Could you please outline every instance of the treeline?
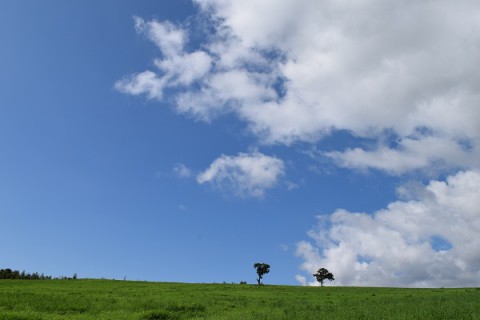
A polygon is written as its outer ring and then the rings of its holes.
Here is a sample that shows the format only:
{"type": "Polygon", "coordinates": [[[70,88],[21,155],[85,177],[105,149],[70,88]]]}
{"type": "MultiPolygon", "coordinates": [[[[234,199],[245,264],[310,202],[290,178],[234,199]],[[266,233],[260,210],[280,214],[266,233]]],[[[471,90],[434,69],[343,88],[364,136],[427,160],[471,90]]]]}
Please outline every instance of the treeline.
{"type": "Polygon", "coordinates": [[[0,279],[10,279],[33,280],[49,280],[54,279],[59,280],[57,279],[68,280],[73,280],[77,279],[77,275],[75,274],[71,277],[61,276],[63,277],[56,277],[52,278],[52,276],[46,276],[42,273],[40,274],[36,272],[31,274],[24,271],[21,272],[17,270],[13,270],[8,268],[6,269],[0,269],[0,279]]]}
{"type": "Polygon", "coordinates": [[[24,271],[20,272],[17,270],[13,270],[8,268],[6,269],[0,269],[0,279],[16,279],[37,280],[43,280],[52,279],[52,277],[50,276],[46,276],[42,273],[43,274],[39,274],[36,272],[31,274],[24,271]]]}

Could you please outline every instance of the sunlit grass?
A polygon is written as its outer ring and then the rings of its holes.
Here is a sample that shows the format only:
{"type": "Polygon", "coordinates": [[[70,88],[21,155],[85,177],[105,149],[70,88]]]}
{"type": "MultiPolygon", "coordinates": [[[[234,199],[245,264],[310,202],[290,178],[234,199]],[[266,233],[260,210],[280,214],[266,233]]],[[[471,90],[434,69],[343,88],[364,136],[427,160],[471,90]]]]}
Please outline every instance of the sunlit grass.
{"type": "Polygon", "coordinates": [[[222,284],[190,284],[137,282],[102,280],[48,281],[0,280],[0,319],[22,320],[41,319],[136,319],[140,320],[173,319],[332,319],[480,319],[480,289],[405,289],[383,288],[329,287],[265,286],[222,284]]]}

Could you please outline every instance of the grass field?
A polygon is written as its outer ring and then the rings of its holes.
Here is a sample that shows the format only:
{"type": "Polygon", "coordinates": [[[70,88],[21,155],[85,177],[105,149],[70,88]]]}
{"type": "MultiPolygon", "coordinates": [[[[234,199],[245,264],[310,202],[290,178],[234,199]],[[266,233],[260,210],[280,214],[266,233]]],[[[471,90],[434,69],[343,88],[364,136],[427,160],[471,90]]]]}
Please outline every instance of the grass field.
{"type": "Polygon", "coordinates": [[[385,288],[331,287],[264,286],[229,284],[193,284],[141,282],[102,280],[62,280],[40,281],[18,280],[0,280],[0,319],[18,320],[43,319],[132,319],[145,320],[168,319],[362,319],[480,319],[480,288],[461,289],[407,289],[385,288]]]}

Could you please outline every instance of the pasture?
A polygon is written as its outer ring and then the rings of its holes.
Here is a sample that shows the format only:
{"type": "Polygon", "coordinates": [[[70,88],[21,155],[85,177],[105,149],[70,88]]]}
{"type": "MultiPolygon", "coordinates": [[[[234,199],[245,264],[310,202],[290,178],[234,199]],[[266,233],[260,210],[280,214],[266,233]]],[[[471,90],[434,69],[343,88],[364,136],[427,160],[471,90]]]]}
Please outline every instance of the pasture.
{"type": "Polygon", "coordinates": [[[146,320],[169,319],[256,319],[441,319],[480,319],[480,288],[438,289],[369,288],[359,287],[311,287],[266,285],[265,286],[230,284],[201,284],[167,283],[102,280],[49,280],[45,281],[13,280],[0,280],[0,320],[75,319],[79,320],[96,319],[127,319],[146,320]]]}

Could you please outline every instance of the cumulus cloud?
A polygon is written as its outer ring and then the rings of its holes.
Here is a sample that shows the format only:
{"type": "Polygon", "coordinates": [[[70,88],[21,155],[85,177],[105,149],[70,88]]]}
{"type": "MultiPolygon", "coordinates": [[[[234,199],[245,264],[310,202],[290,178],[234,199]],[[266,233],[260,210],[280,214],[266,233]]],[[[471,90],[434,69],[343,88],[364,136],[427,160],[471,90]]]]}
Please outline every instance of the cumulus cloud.
{"type": "MultiPolygon", "coordinates": [[[[449,153],[446,161],[462,167],[475,157],[475,153],[465,153],[459,157],[450,157],[461,147],[460,139],[471,139],[472,148],[478,151],[478,140],[480,136],[480,79],[474,67],[480,63],[480,24],[477,19],[480,9],[476,3],[468,0],[453,3],[446,1],[424,2],[402,2],[371,0],[356,2],[320,1],[262,1],[261,6],[255,1],[231,1],[211,0],[198,2],[203,9],[219,19],[222,27],[229,30],[232,39],[238,39],[245,52],[257,51],[280,52],[275,59],[269,59],[270,74],[284,80],[282,95],[268,98],[258,96],[257,103],[239,105],[236,112],[250,123],[252,130],[266,141],[284,143],[300,140],[313,141],[336,130],[346,130],[359,137],[379,138],[385,130],[393,130],[404,144],[412,144],[409,136],[416,134],[419,128],[428,128],[431,136],[416,137],[416,145],[427,145],[433,137],[437,146],[449,153]]],[[[353,155],[351,150],[338,150],[334,157],[345,166],[362,168],[372,157],[376,158],[375,168],[394,173],[426,167],[439,158],[443,161],[444,153],[403,151],[407,146],[392,147],[389,140],[375,152],[358,148],[353,155]],[[403,167],[389,167],[390,159],[398,163],[408,161],[403,167]],[[351,159],[359,154],[363,158],[356,162],[351,159]]],[[[236,67],[248,74],[247,68],[236,67]]],[[[273,86],[272,82],[264,82],[266,86],[273,86]]],[[[236,59],[248,57],[246,53],[236,59]]]]}
{"type": "Polygon", "coordinates": [[[359,285],[426,287],[475,286],[480,285],[480,240],[477,236],[480,232],[480,171],[465,171],[449,177],[444,181],[433,181],[415,194],[417,199],[398,201],[389,204],[386,208],[370,214],[338,210],[331,215],[319,217],[319,223],[309,234],[313,241],[303,241],[297,244],[296,253],[305,261],[300,268],[311,274],[321,267],[325,267],[334,273],[337,285],[359,285]]]}
{"type": "Polygon", "coordinates": [[[163,57],[154,61],[158,70],[149,70],[117,81],[117,89],[130,94],[146,94],[149,98],[162,99],[165,88],[177,88],[174,99],[178,111],[208,121],[225,112],[232,112],[247,123],[252,132],[264,143],[290,144],[296,141],[315,141],[338,130],[346,130],[354,136],[378,140],[378,150],[364,150],[362,146],[352,150],[338,150],[330,155],[339,165],[355,168],[371,167],[396,174],[413,169],[424,168],[446,155],[412,150],[410,144],[425,145],[433,138],[439,149],[450,153],[445,157],[448,164],[463,167],[478,155],[480,130],[480,77],[475,67],[480,64],[480,7],[473,0],[445,1],[393,1],[371,0],[348,2],[320,0],[252,1],[194,0],[212,33],[194,50],[186,51],[190,29],[169,22],[147,21],[135,17],[135,29],[157,45],[163,57]],[[392,131],[401,142],[400,146],[392,145],[392,141],[379,140],[385,130],[392,131]],[[463,146],[462,141],[468,141],[473,152],[464,152],[458,157],[449,156],[463,146]],[[418,136],[418,129],[428,129],[429,135],[418,136]],[[372,158],[377,159],[373,165],[365,165],[372,158]],[[392,167],[388,162],[405,164],[392,167]],[[415,143],[409,138],[416,134],[415,143]]]}
{"type": "Polygon", "coordinates": [[[215,160],[208,168],[197,176],[197,180],[199,184],[209,183],[222,190],[230,191],[240,197],[248,196],[260,198],[264,196],[266,190],[275,187],[281,177],[284,173],[284,164],[282,160],[256,152],[247,154],[242,152],[236,156],[229,156],[223,155],[215,160]]]}

